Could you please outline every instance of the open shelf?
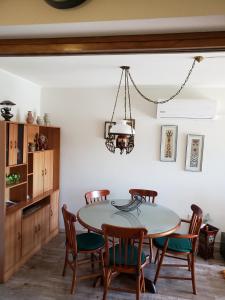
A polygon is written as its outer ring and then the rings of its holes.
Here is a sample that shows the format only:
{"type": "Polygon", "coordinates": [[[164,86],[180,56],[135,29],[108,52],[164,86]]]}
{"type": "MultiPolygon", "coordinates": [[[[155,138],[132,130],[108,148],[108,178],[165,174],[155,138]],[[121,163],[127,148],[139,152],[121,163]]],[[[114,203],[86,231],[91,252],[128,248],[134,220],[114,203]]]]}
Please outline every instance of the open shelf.
{"type": "Polygon", "coordinates": [[[25,182],[20,182],[15,184],[7,185],[6,184],[6,188],[7,188],[11,189],[19,186],[27,183],[27,181],[23,181],[25,182]]]}

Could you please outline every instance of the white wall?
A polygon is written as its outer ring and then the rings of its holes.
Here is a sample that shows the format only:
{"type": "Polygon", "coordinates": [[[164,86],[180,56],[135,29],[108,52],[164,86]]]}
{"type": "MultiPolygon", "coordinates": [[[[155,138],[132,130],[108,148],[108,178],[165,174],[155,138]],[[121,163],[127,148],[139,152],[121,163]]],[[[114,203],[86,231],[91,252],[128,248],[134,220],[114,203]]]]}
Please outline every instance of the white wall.
{"type": "MultiPolygon", "coordinates": [[[[68,204],[70,209],[76,211],[85,204],[84,193],[90,190],[106,188],[111,190],[111,198],[127,198],[129,188],[135,187],[158,190],[159,194],[157,202],[170,207],[183,217],[187,217],[191,203],[196,203],[202,207],[205,213],[209,212],[212,218],[211,223],[225,231],[225,133],[225,90],[200,89],[196,90],[186,89],[182,95],[183,99],[189,97],[195,98],[204,97],[218,99],[220,116],[215,120],[158,120],[154,118],[155,106],[142,99],[134,93],[132,97],[133,116],[136,120],[136,126],[135,147],[132,153],[128,155],[113,154],[106,150],[103,137],[104,129],[104,121],[110,120],[116,92],[116,88],[68,89],[42,89],[41,111],[50,113],[53,124],[59,125],[61,130],[61,202],[68,204]],[[205,144],[203,162],[203,171],[199,173],[184,171],[186,137],[188,133],[205,134],[205,144]],[[159,162],[160,143],[160,124],[178,124],[178,141],[177,162],[159,162]]],[[[146,94],[161,97],[170,95],[175,89],[158,88],[144,89],[146,94]]]]}
{"type": "MultiPolygon", "coordinates": [[[[25,122],[27,113],[28,109],[29,110],[33,111],[36,116],[40,113],[40,99],[41,87],[29,81],[22,78],[0,69],[0,102],[4,100],[10,100],[17,104],[11,109],[14,116],[11,120],[15,120],[19,122],[25,122]]],[[[3,119],[0,115],[1,121],[3,119]]]]}

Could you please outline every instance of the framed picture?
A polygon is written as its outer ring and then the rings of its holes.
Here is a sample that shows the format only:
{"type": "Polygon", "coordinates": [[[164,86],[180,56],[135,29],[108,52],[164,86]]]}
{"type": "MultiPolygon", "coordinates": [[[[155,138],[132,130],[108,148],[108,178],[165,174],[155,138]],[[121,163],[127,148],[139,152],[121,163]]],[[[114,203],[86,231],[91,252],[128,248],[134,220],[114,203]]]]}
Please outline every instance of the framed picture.
{"type": "Polygon", "coordinates": [[[109,133],[109,129],[111,128],[112,124],[114,125],[117,123],[115,122],[106,121],[105,123],[104,132],[104,139],[106,139],[108,137],[109,133]]]}
{"type": "Polygon", "coordinates": [[[174,162],[176,161],[177,149],[177,142],[178,126],[176,125],[162,125],[161,128],[161,135],[160,154],[160,161],[169,162],[174,162]]]}
{"type": "Polygon", "coordinates": [[[133,129],[135,129],[135,119],[126,119],[128,125],[132,126],[133,129]]]}
{"type": "Polygon", "coordinates": [[[202,170],[203,151],[204,147],[204,135],[200,135],[188,134],[187,137],[186,155],[185,170],[190,171],[197,172],[201,172],[202,170]]]}
{"type": "MultiPolygon", "coordinates": [[[[116,123],[117,122],[113,122],[111,123],[110,121],[106,121],[105,123],[104,132],[104,139],[106,139],[107,138],[109,133],[109,129],[111,128],[111,124],[115,125],[116,123]]],[[[127,124],[133,127],[134,130],[135,128],[135,119],[127,119],[126,122],[127,120],[127,124]]]]}

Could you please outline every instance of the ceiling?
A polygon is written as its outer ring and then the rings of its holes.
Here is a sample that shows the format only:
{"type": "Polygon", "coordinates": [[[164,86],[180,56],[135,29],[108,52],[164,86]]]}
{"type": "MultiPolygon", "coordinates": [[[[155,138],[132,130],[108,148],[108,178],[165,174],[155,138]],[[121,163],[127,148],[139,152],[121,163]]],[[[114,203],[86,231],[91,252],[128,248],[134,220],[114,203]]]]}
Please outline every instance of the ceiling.
{"type": "Polygon", "coordinates": [[[128,20],[85,22],[70,23],[48,24],[24,25],[14,25],[0,26],[0,39],[17,38],[65,37],[86,36],[122,35],[137,34],[148,34],[171,33],[213,31],[225,31],[225,15],[209,15],[211,16],[206,16],[163,18],[128,20]]]}
{"type": "Polygon", "coordinates": [[[73,88],[80,87],[85,87],[114,86],[118,84],[121,72],[119,66],[124,65],[129,65],[131,74],[134,80],[138,85],[165,86],[176,86],[182,84],[192,64],[194,56],[201,55],[206,58],[201,63],[197,63],[188,83],[188,86],[193,87],[199,86],[208,87],[225,87],[225,52],[213,52],[209,53],[192,53],[170,54],[135,54],[113,55],[95,55],[73,56],[27,57],[0,57],[0,69],[6,71],[35,83],[43,87],[69,87],[73,88]]]}

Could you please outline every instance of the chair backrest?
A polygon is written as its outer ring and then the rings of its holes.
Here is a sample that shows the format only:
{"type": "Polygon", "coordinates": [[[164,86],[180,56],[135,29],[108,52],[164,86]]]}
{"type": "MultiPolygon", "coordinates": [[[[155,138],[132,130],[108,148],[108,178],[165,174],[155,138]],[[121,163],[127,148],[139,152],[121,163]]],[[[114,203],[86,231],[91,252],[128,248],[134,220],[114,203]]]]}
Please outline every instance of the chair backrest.
{"type": "Polygon", "coordinates": [[[144,198],[146,202],[149,202],[154,203],[155,201],[155,196],[156,198],[158,194],[157,192],[153,190],[139,189],[130,189],[129,192],[130,193],[132,197],[136,195],[139,195],[143,197],[141,198],[144,198]]]}
{"type": "Polygon", "coordinates": [[[202,222],[202,219],[203,213],[201,208],[194,204],[191,205],[192,215],[191,220],[189,228],[189,234],[199,235],[200,230],[202,222]]]}
{"type": "Polygon", "coordinates": [[[114,226],[106,224],[102,224],[102,228],[105,240],[105,265],[107,266],[112,265],[114,269],[123,268],[125,269],[128,266],[132,266],[136,269],[140,269],[141,264],[142,246],[143,239],[147,232],[146,228],[130,228],[114,226]],[[111,250],[111,256],[109,255],[111,250]]]}
{"type": "Polygon", "coordinates": [[[92,203],[95,202],[100,201],[107,200],[107,196],[111,193],[110,192],[109,190],[98,190],[94,191],[91,191],[86,193],[85,195],[86,203],[87,205],[92,203]]]}
{"type": "Polygon", "coordinates": [[[64,204],[62,207],[62,212],[64,221],[66,237],[66,244],[67,250],[69,250],[72,254],[74,256],[78,255],[77,254],[77,246],[76,233],[75,224],[76,220],[76,216],[67,210],[67,206],[64,204]]]}

